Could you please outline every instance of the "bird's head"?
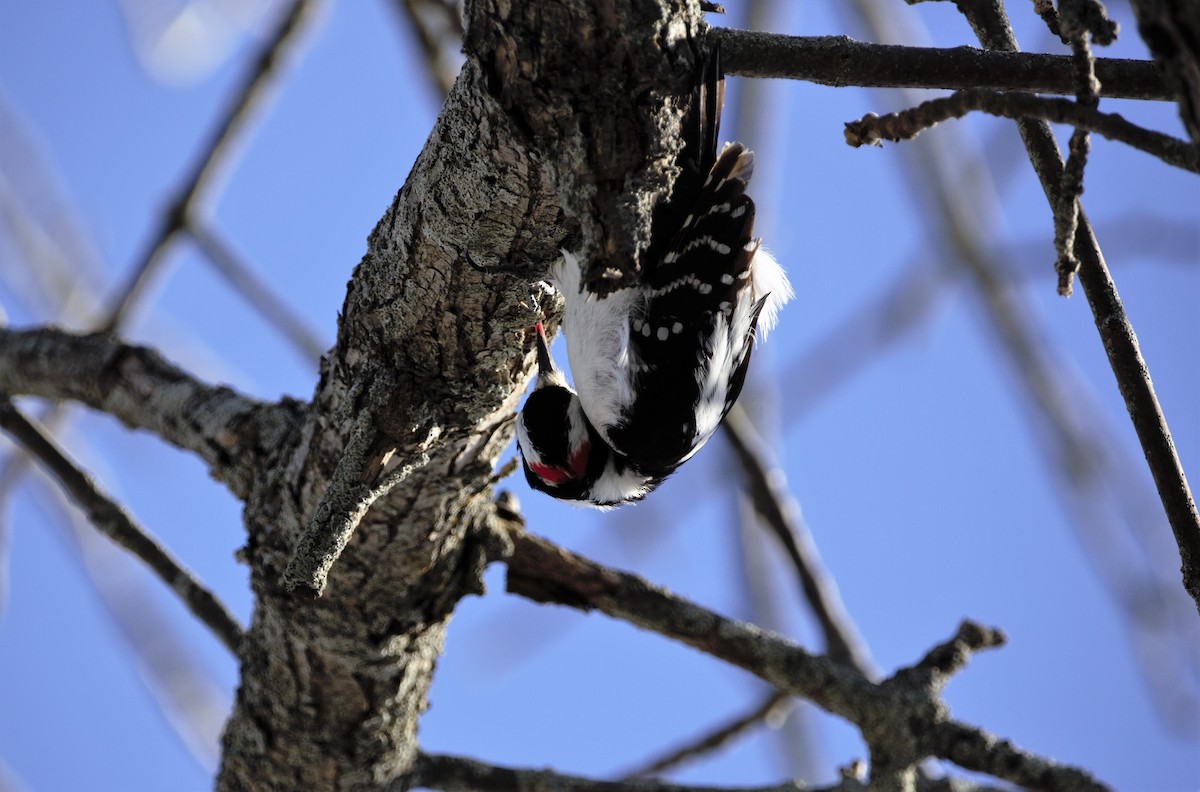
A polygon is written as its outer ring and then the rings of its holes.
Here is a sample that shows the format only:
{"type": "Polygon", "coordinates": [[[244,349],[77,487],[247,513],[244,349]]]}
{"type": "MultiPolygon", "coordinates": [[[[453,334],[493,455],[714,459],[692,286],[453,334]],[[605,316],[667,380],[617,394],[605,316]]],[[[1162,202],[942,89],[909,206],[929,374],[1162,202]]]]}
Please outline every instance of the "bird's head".
{"type": "Polygon", "coordinates": [[[597,468],[604,465],[603,453],[606,448],[586,419],[578,396],[567,384],[562,372],[555,366],[550,354],[543,327],[539,321],[537,329],[538,372],[534,390],[529,396],[518,418],[516,433],[526,479],[532,487],[559,499],[576,500],[584,498],[597,468]]]}

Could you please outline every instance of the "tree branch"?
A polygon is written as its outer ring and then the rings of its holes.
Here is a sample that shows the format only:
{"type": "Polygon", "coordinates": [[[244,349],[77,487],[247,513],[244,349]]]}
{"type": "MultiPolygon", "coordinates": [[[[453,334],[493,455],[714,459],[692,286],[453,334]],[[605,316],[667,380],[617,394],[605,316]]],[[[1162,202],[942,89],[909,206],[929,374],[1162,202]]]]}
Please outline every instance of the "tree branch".
{"type": "Polygon", "coordinates": [[[1043,98],[1023,93],[1002,93],[986,90],[964,90],[947,97],[931,100],[909,109],[880,116],[869,114],[857,121],[846,122],[846,141],[850,146],[877,145],[881,139],[896,141],[915,138],[920,132],[951,118],[961,118],[973,111],[981,111],[991,115],[1013,119],[1042,119],[1055,123],[1068,124],[1097,133],[1145,152],[1170,165],[1200,174],[1200,150],[1188,142],[1132,124],[1119,115],[1105,113],[1067,99],[1043,98]]]}
{"type": "Polygon", "coordinates": [[[276,329],[306,363],[314,365],[328,348],[299,313],[291,308],[263,282],[216,229],[197,217],[190,217],[187,222],[185,231],[205,255],[218,274],[239,294],[246,300],[265,321],[276,329]]]}
{"type": "Polygon", "coordinates": [[[866,646],[842,604],[835,585],[821,565],[806,526],[798,520],[795,505],[785,490],[780,469],[768,466],[769,452],[743,409],[736,405],[726,417],[723,428],[747,477],[749,491],[756,510],[782,544],[798,575],[803,593],[821,628],[827,653],[831,659],[852,667],[865,677],[872,677],[875,671],[866,646]]]}
{"type": "Polygon", "coordinates": [[[565,244],[580,243],[590,261],[630,267],[638,242],[649,237],[650,207],[668,187],[679,140],[672,134],[702,44],[698,7],[682,1],[474,0],[466,4],[465,63],[404,185],[381,218],[349,283],[335,345],[322,362],[321,377],[299,433],[276,452],[263,487],[247,502],[248,558],[256,604],[244,646],[242,684],[223,738],[224,751],[217,789],[229,791],[287,786],[366,788],[405,775],[418,755],[416,732],[450,614],[460,597],[479,591],[482,562],[498,551],[488,541],[493,467],[509,440],[533,359],[528,284],[565,244]],[[428,463],[369,506],[331,570],[322,598],[304,601],[285,590],[285,568],[319,510],[328,510],[336,539],[358,511],[352,488],[333,488],[334,479],[363,483],[393,447],[401,464],[435,432],[428,463]],[[366,455],[342,465],[351,435],[374,433],[366,455]]]}
{"type": "Polygon", "coordinates": [[[623,780],[628,781],[661,773],[679,766],[690,760],[718,750],[762,723],[774,719],[782,720],[795,702],[785,693],[775,690],[747,711],[728,719],[715,728],[710,729],[702,735],[646,763],[634,770],[626,772],[623,780]]]}
{"type": "Polygon", "coordinates": [[[872,783],[907,776],[907,782],[915,783],[913,768],[928,756],[950,759],[966,769],[993,773],[998,778],[1020,784],[1037,777],[1045,788],[1100,790],[1106,787],[1081,770],[1024,753],[978,729],[949,720],[939,694],[950,674],[962,667],[971,651],[1003,644],[1001,633],[965,622],[953,639],[935,648],[916,666],[901,669],[881,683],[873,683],[852,670],[751,625],[731,620],[686,601],[634,575],[603,567],[523,531],[512,531],[514,550],[508,561],[508,591],[538,602],[552,602],[586,610],[594,609],[692,647],[746,670],[781,690],[810,699],[819,706],[858,725],[872,753],[872,783]],[[993,753],[1001,752],[1008,765],[993,753]]]}
{"type": "MultiPolygon", "coordinates": [[[[868,787],[850,772],[843,772],[842,780],[837,785],[822,787],[808,786],[797,780],[764,787],[690,786],[654,780],[602,781],[545,770],[530,770],[493,765],[464,757],[421,753],[415,764],[413,774],[403,783],[394,784],[389,792],[399,792],[413,788],[424,788],[449,792],[542,792],[549,789],[558,792],[867,792],[868,787]]],[[[944,777],[935,779],[919,778],[916,785],[917,792],[1000,792],[994,787],[944,777]]]]}
{"type": "Polygon", "coordinates": [[[242,628],[219,600],[195,578],[142,528],[86,474],[76,466],[54,442],[17,410],[7,395],[0,390],[0,427],[45,466],[75,503],[85,512],[96,529],[139,558],[180,598],[188,609],[236,656],[243,634],[242,628]]]}
{"type": "MultiPolygon", "coordinates": [[[[1180,551],[1183,585],[1200,609],[1200,518],[1189,485],[1139,347],[1138,342],[1085,213],[1080,211],[1078,228],[1074,242],[1075,254],[1080,262],[1079,279],[1094,316],[1095,323],[1140,443],[1180,551]]],[[[1046,121],[1025,119],[1016,121],[1030,159],[1052,208],[1058,202],[1064,167],[1054,136],[1046,121]]],[[[996,0],[954,0],[985,47],[1015,52],[1017,44],[1003,9],[996,0]]]]}
{"type": "Polygon", "coordinates": [[[797,782],[787,782],[766,787],[736,787],[688,786],[653,780],[631,781],[604,781],[559,773],[552,770],[530,770],[491,765],[470,758],[421,753],[416,761],[411,778],[392,786],[391,792],[404,792],[412,787],[439,790],[443,792],[539,792],[552,789],[556,792],[802,792],[808,788],[812,792],[827,792],[859,790],[865,789],[860,783],[852,782],[821,790],[805,787],[797,782]]]}
{"type": "Polygon", "coordinates": [[[13,330],[0,327],[0,389],[14,395],[31,395],[54,400],[74,400],[109,414],[131,428],[149,430],[168,443],[197,454],[208,465],[211,475],[226,484],[238,498],[244,498],[261,474],[260,463],[267,450],[273,449],[298,429],[300,405],[287,400],[275,405],[259,403],[224,387],[204,384],[166,361],[152,349],[124,344],[105,334],[78,335],[52,328],[13,330]]]}
{"type": "MultiPolygon", "coordinates": [[[[709,34],[721,42],[725,72],[736,76],[801,80],[838,87],[898,87],[959,90],[971,88],[1069,95],[1075,92],[1073,65],[1070,56],[996,51],[966,47],[947,49],[864,43],[842,36],[801,37],[715,27],[709,34]]],[[[1096,74],[1102,84],[1101,96],[1171,102],[1173,96],[1151,61],[1096,59],[1096,74]]]]}
{"type": "Polygon", "coordinates": [[[161,219],[158,229],[120,290],[97,330],[110,333],[121,327],[128,309],[135,304],[152,276],[165,259],[167,248],[177,233],[185,227],[191,214],[195,212],[238,139],[247,127],[268,88],[275,79],[289,52],[303,30],[306,22],[313,17],[320,0],[292,0],[291,5],[280,16],[278,25],[267,39],[221,119],[216,125],[202,154],[198,157],[191,173],[161,219]]]}

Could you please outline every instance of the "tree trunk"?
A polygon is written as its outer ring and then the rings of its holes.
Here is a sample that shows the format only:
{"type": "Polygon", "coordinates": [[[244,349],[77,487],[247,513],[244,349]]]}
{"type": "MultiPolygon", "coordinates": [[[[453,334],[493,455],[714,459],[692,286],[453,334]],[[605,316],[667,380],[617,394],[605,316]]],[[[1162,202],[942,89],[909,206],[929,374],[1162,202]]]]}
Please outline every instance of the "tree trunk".
{"type": "Polygon", "coordinates": [[[368,248],[349,285],[335,347],[323,361],[322,376],[301,426],[269,458],[246,500],[247,559],[256,601],[252,624],[241,646],[242,681],[224,737],[220,790],[291,789],[380,789],[409,772],[417,753],[416,732],[450,614],[459,597],[480,590],[479,576],[488,559],[504,552],[493,531],[492,470],[509,440],[531,357],[529,286],[568,240],[591,251],[614,282],[628,275],[635,247],[647,236],[648,209],[665,184],[676,141],[664,132],[679,114],[667,91],[686,88],[696,62],[699,19],[681,2],[558,0],[512,4],[503,0],[468,3],[467,62],[403,188],[370,237],[368,248]],[[367,408],[373,417],[373,449],[380,460],[426,448],[432,461],[371,507],[333,568],[322,598],[314,601],[285,591],[281,581],[294,546],[318,509],[359,415],[367,408]]]}

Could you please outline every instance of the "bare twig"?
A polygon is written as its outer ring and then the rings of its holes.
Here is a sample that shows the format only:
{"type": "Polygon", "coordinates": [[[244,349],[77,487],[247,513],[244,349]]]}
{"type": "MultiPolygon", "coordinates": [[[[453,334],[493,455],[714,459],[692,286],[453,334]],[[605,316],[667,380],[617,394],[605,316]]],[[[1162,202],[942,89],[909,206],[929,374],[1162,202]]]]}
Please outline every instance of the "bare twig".
{"type": "Polygon", "coordinates": [[[776,691],[766,696],[761,702],[746,712],[735,716],[699,737],[652,760],[637,769],[624,774],[623,780],[628,781],[661,773],[708,753],[718,750],[762,723],[780,717],[794,705],[787,693],[776,691]]]}
{"type": "MultiPolygon", "coordinates": [[[[825,787],[810,786],[799,781],[789,781],[765,787],[691,786],[655,780],[602,781],[546,770],[521,769],[488,764],[470,758],[422,753],[418,756],[410,776],[396,783],[388,792],[403,792],[413,787],[453,792],[543,792],[548,789],[557,792],[866,792],[870,788],[851,772],[844,773],[839,783],[825,787]]],[[[935,779],[917,778],[916,788],[917,792],[1001,792],[998,788],[954,778],[943,777],[935,779]]]]}
{"type": "Polygon", "coordinates": [[[459,64],[454,63],[449,56],[461,46],[463,30],[456,0],[394,0],[391,4],[401,14],[404,21],[411,29],[424,56],[427,75],[440,100],[448,93],[457,75],[459,64]]]}
{"type": "Polygon", "coordinates": [[[1115,114],[1107,114],[1066,99],[1044,98],[1022,93],[1000,93],[988,90],[964,90],[949,96],[928,101],[910,109],[881,116],[870,114],[859,120],[845,123],[846,142],[852,146],[877,145],[881,139],[896,141],[914,138],[922,131],[951,118],[960,118],[973,111],[981,111],[992,115],[1013,119],[1042,119],[1056,123],[1071,124],[1081,129],[1090,130],[1148,153],[1168,164],[1200,174],[1200,153],[1189,143],[1158,132],[1140,127],[1115,114]]]}
{"type": "Polygon", "coordinates": [[[98,600],[114,626],[116,635],[139,661],[131,664],[175,733],[206,772],[213,773],[220,759],[220,734],[231,703],[230,698],[208,668],[190,635],[191,625],[160,606],[159,596],[149,588],[157,583],[135,568],[141,563],[100,534],[81,511],[73,507],[67,494],[47,476],[34,476],[31,482],[33,496],[70,548],[98,600]]]}
{"type": "Polygon", "coordinates": [[[1043,20],[1052,34],[1060,38],[1064,44],[1070,44],[1063,36],[1060,25],[1059,16],[1053,0],[1033,0],[1034,10],[1043,20]]]}
{"type": "MultiPolygon", "coordinates": [[[[1145,456],[1179,549],[1184,587],[1200,609],[1200,518],[1186,477],[1133,330],[1085,213],[1081,212],[1075,240],[1075,254],[1080,260],[1079,278],[1093,313],[1098,331],[1145,456]]],[[[1045,121],[1026,119],[1016,122],[1051,207],[1056,201],[1063,174],[1063,162],[1051,130],[1045,121]]],[[[984,46],[1015,52],[1017,43],[1002,7],[993,0],[955,0],[984,46]]]]}
{"type": "Polygon", "coordinates": [[[253,271],[237,254],[217,230],[198,218],[192,216],[188,221],[186,231],[206,255],[215,269],[229,284],[232,288],[246,299],[259,314],[283,336],[306,362],[315,365],[329,345],[320,340],[304,319],[294,311],[257,277],[253,271]]]}
{"type": "MultiPolygon", "coordinates": [[[[945,49],[864,43],[842,36],[801,37],[715,27],[710,34],[721,41],[723,64],[727,73],[737,76],[802,80],[831,86],[896,87],[960,90],[973,88],[1071,95],[1076,90],[1070,57],[1033,53],[1011,53],[960,47],[945,49]]],[[[1151,62],[1119,59],[1097,59],[1096,72],[1103,85],[1103,96],[1170,102],[1174,98],[1151,62]]]]}
{"type": "Polygon", "coordinates": [[[191,174],[161,220],[158,228],[107,312],[98,329],[109,333],[121,326],[129,309],[136,303],[150,278],[164,261],[167,249],[177,233],[185,227],[188,218],[204,199],[220,167],[224,165],[233,145],[248,125],[266,90],[276,78],[284,59],[304,28],[304,23],[313,16],[321,0],[293,0],[289,8],[281,15],[279,24],[266,41],[225,113],[217,124],[191,174]]]}
{"type": "Polygon", "coordinates": [[[1006,781],[1037,787],[1097,790],[1106,788],[1085,772],[1029,754],[978,729],[947,719],[938,692],[947,674],[958,668],[972,649],[1000,645],[999,632],[967,624],[950,643],[951,650],[937,651],[912,669],[902,669],[885,681],[875,684],[848,667],[821,656],[813,655],[780,637],[750,625],[725,618],[674,595],[634,575],[607,568],[517,529],[510,533],[515,550],[508,560],[508,591],[538,602],[552,602],[586,610],[594,609],[685,644],[754,674],[778,689],[809,699],[819,706],[858,725],[872,752],[873,769],[886,764],[886,773],[906,772],[928,756],[946,757],[968,770],[982,770],[1006,781]]]}
{"type": "Polygon", "coordinates": [[[7,395],[0,391],[0,427],[44,465],[81,509],[85,511],[96,528],[139,558],[176,593],[193,614],[210,629],[235,656],[243,634],[241,627],[220,601],[153,539],[115,502],[98,488],[93,480],[76,466],[56,444],[17,410],[7,395]]]}
{"type": "MultiPolygon", "coordinates": [[[[917,196],[927,195],[931,207],[923,216],[939,219],[924,237],[940,241],[945,250],[940,257],[951,264],[980,298],[981,318],[993,329],[998,345],[1015,371],[1014,383],[1024,391],[1033,414],[1032,436],[1058,482],[1054,487],[1069,515],[1071,527],[1125,618],[1144,679],[1163,718],[1173,727],[1187,731],[1194,723],[1189,668],[1172,668],[1171,663],[1185,664],[1196,634],[1194,619],[1181,609],[1174,583],[1165,579],[1161,570],[1170,563],[1170,554],[1151,552],[1160,537],[1161,523],[1153,519],[1153,494],[1137,474],[1135,460],[1110,439],[1113,432],[1105,427],[1108,419],[1093,404],[1088,383],[1073,375],[1073,368],[1054,351],[1033,309],[1015,286],[1033,271],[1013,269],[1013,261],[1037,260],[1037,251],[1015,256],[997,251],[995,241],[984,235],[993,212],[984,204],[984,192],[970,186],[974,179],[963,179],[963,172],[982,172],[983,166],[949,133],[934,145],[905,147],[905,160],[917,166],[907,181],[917,196]]],[[[876,38],[892,37],[873,2],[862,0],[854,5],[876,38]]],[[[1145,237],[1159,232],[1141,229],[1136,235],[1114,235],[1122,244],[1146,250],[1145,237]]],[[[997,188],[1017,171],[1015,162],[994,170],[997,188]]],[[[788,382],[793,393],[806,373],[799,372],[788,382]]],[[[999,147],[992,141],[982,149],[993,152],[999,147]]],[[[902,102],[916,104],[916,100],[907,95],[902,102]]]]}
{"type": "Polygon", "coordinates": [[[748,488],[758,512],[781,543],[798,575],[803,592],[822,630],[827,654],[834,660],[854,668],[868,679],[876,673],[868,651],[852,620],[842,604],[835,584],[823,568],[807,528],[797,516],[796,509],[782,481],[782,471],[768,461],[772,455],[757,433],[745,411],[735,406],[726,417],[723,426],[748,480],[748,488]]]}
{"type": "MultiPolygon", "coordinates": [[[[1058,201],[1053,208],[1057,260],[1055,266],[1058,277],[1058,293],[1063,297],[1071,295],[1073,280],[1079,264],[1072,251],[1081,207],[1079,199],[1083,192],[1083,181],[1090,145],[1088,130],[1077,127],[1070,138],[1068,157],[1060,185],[1058,201]]],[[[1100,86],[1095,75],[1095,60],[1091,51],[1089,36],[1095,37],[1098,43],[1110,43],[1116,36],[1116,25],[1108,19],[1104,10],[1095,0],[1066,0],[1062,5],[1059,22],[1061,34],[1070,42],[1077,83],[1076,100],[1081,107],[1094,110],[1098,107],[1100,86]]]]}

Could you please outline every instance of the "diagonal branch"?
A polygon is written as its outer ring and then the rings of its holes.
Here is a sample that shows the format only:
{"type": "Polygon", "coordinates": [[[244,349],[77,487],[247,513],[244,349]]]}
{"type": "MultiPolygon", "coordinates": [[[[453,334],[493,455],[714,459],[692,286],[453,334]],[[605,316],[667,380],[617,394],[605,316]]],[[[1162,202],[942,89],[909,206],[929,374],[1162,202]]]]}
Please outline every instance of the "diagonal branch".
{"type": "Polygon", "coordinates": [[[769,452],[743,409],[736,405],[726,417],[724,424],[725,436],[730,440],[748,480],[748,489],[756,509],[781,542],[799,577],[803,592],[821,628],[829,658],[853,668],[865,677],[871,677],[875,672],[869,653],[856,628],[842,604],[835,585],[820,563],[807,528],[797,517],[795,506],[780,480],[781,472],[768,466],[769,452]]]}
{"type": "Polygon", "coordinates": [[[390,4],[401,15],[403,23],[411,29],[424,58],[427,75],[440,100],[449,93],[461,65],[461,57],[455,60],[461,45],[463,35],[461,13],[456,0],[394,0],[390,4]]]}
{"type": "Polygon", "coordinates": [[[949,720],[939,693],[949,675],[962,667],[971,651],[1003,644],[1002,634],[965,622],[955,637],[930,652],[921,662],[877,684],[827,657],[814,655],[776,635],[709,611],[631,574],[604,567],[517,529],[510,534],[515,549],[508,561],[508,591],[538,602],[552,602],[586,610],[596,610],[685,644],[752,673],[777,688],[807,699],[857,725],[871,750],[873,769],[889,781],[906,774],[911,781],[915,766],[929,756],[950,759],[965,769],[986,772],[1013,783],[1046,788],[1098,790],[1107,788],[1084,771],[1030,754],[977,728],[949,720]]]}
{"type": "Polygon", "coordinates": [[[179,596],[188,609],[215,634],[230,651],[236,655],[243,635],[242,628],[215,595],[202,585],[115,502],[85,473],[77,467],[55,443],[16,409],[7,395],[0,391],[0,427],[43,464],[80,508],[85,511],[96,529],[138,557],[179,596]]]}
{"type": "Polygon", "coordinates": [[[226,387],[204,384],[166,361],[150,348],[122,344],[107,334],[77,335],[56,329],[12,330],[0,327],[0,389],[14,395],[31,395],[54,400],[74,400],[109,414],[131,428],[147,429],[172,445],[194,452],[207,464],[212,475],[229,486],[235,495],[243,499],[261,474],[260,459],[298,430],[300,404],[287,400],[275,405],[257,402],[226,387]]]}
{"type": "MultiPolygon", "coordinates": [[[[158,605],[159,599],[151,589],[156,583],[132,572],[141,562],[125,551],[113,548],[111,541],[97,531],[87,516],[74,506],[68,494],[47,475],[33,477],[32,494],[48,520],[72,551],[82,573],[114,627],[117,636],[138,661],[131,665],[172,729],[200,766],[211,772],[219,758],[220,735],[232,698],[212,674],[188,633],[190,626],[158,605]]],[[[28,453],[20,457],[34,464],[28,453]]]]}
{"type": "Polygon", "coordinates": [[[959,91],[951,96],[927,101],[914,108],[881,116],[870,114],[857,121],[847,122],[845,131],[847,143],[852,146],[877,145],[881,139],[896,141],[912,139],[922,131],[951,118],[961,118],[973,111],[981,111],[995,116],[1013,119],[1043,119],[1052,123],[1070,124],[1078,128],[1092,131],[1145,152],[1173,166],[1200,174],[1200,150],[1185,141],[1135,125],[1117,114],[1108,114],[1067,99],[1038,97],[1024,93],[1000,93],[991,90],[972,90],[959,91]]]}
{"type": "Polygon", "coordinates": [[[301,316],[274,293],[237,254],[227,240],[211,225],[193,217],[187,223],[186,232],[206,256],[218,274],[239,294],[247,301],[266,322],[275,328],[305,362],[313,365],[319,360],[328,347],[301,316]]]}
{"type": "Polygon", "coordinates": [[[1200,40],[1200,10],[1195,3],[1172,0],[1131,0],[1131,5],[1136,15],[1139,33],[1149,47],[1179,106],[1179,115],[1193,142],[1200,147],[1200,50],[1195,43],[1200,40]]]}
{"type": "Polygon", "coordinates": [[[305,27],[305,23],[314,16],[320,0],[292,0],[291,6],[282,14],[278,25],[265,42],[211,136],[188,178],[162,218],[158,229],[101,322],[99,329],[108,333],[121,327],[127,312],[137,301],[151,278],[164,261],[168,246],[206,196],[218,172],[253,117],[254,110],[258,108],[267,89],[276,79],[287,55],[305,27]]]}
{"type": "MultiPolygon", "coordinates": [[[[1072,59],[1068,56],[983,50],[967,47],[947,49],[864,43],[842,36],[801,37],[716,27],[709,34],[721,42],[723,63],[728,74],[747,77],[795,79],[838,87],[897,87],[958,90],[972,88],[1070,95],[1076,92],[1072,59]]],[[[1170,102],[1174,98],[1152,62],[1119,59],[1096,59],[1096,75],[1103,85],[1101,96],[1170,102]]]]}
{"type": "MultiPolygon", "coordinates": [[[[1191,491],[1132,327],[1085,213],[1080,211],[1074,252],[1080,263],[1079,277],[1119,388],[1126,405],[1180,551],[1183,585],[1200,609],[1200,518],[1191,491]]],[[[1058,200],[1065,165],[1047,121],[1023,119],[1016,122],[1031,161],[1052,208],[1058,200]]],[[[1018,46],[1003,8],[994,0],[954,0],[986,47],[1014,52],[1018,46]]]]}
{"type": "Polygon", "coordinates": [[[786,693],[774,691],[747,711],[739,714],[699,737],[656,758],[623,775],[626,781],[662,773],[695,758],[716,751],[764,722],[785,717],[794,702],[786,693]]]}

